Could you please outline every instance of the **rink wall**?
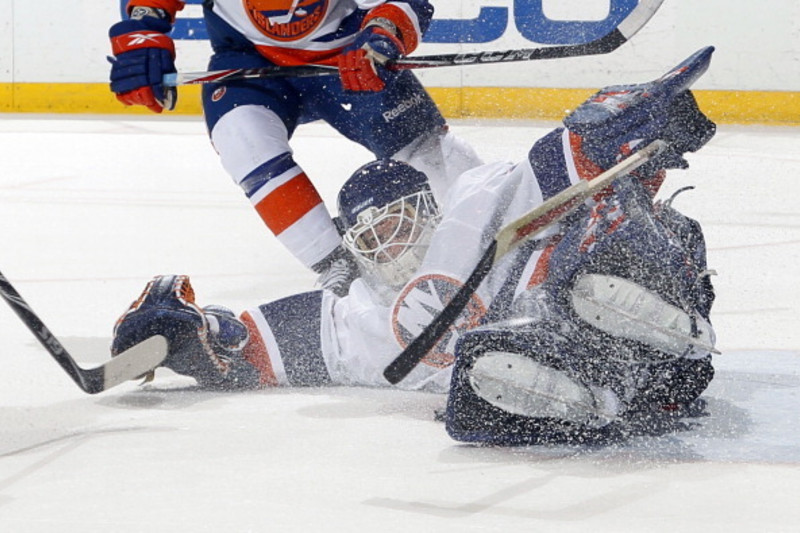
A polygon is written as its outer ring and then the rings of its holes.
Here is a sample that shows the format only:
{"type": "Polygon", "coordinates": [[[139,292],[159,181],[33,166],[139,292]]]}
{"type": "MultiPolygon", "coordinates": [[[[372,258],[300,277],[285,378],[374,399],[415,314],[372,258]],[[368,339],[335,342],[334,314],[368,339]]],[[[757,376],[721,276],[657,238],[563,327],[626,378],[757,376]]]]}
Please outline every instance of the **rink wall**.
{"type": "MultiPolygon", "coordinates": [[[[651,21],[633,39],[611,54],[580,58],[432,69],[417,72],[448,117],[471,117],[557,119],[601,86],[654,79],[695,50],[710,44],[718,47],[708,73],[694,86],[702,106],[714,119],[722,122],[800,124],[800,3],[796,0],[667,0],[651,21]]],[[[46,113],[148,113],[138,109],[123,108],[108,91],[107,28],[120,17],[123,0],[72,0],[67,7],[54,9],[51,3],[26,0],[0,0],[0,111],[46,113]]],[[[525,48],[585,41],[606,30],[618,14],[634,8],[636,0],[435,0],[436,17],[416,55],[525,48]]],[[[191,0],[177,21],[175,33],[179,71],[203,71],[210,51],[201,18],[200,0],[191,0]]],[[[181,87],[177,114],[200,114],[198,87],[181,87]]]]}

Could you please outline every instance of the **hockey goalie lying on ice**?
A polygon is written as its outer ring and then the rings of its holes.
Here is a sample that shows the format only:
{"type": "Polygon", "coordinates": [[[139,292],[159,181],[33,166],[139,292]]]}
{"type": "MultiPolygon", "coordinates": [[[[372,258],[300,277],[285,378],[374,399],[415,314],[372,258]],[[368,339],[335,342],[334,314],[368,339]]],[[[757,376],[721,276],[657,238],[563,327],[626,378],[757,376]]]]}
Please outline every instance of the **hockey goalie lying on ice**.
{"type": "Polygon", "coordinates": [[[494,163],[464,173],[439,202],[432,196],[426,175],[401,162],[380,159],[357,170],[339,191],[338,206],[345,242],[362,272],[344,298],[322,290],[293,295],[243,312],[239,318],[221,306],[199,307],[187,276],[157,276],[116,324],[112,350],[117,353],[154,334],[167,336],[171,350],[163,366],[196,379],[202,387],[230,390],[278,386],[388,386],[382,371],[442,308],[466,279],[499,228],[578,181],[589,180],[654,139],[666,140],[667,150],[582,205],[564,221],[502,259],[492,268],[455,325],[398,386],[447,393],[446,428],[455,440],[500,444],[527,444],[558,440],[577,441],[622,433],[668,412],[680,413],[696,400],[711,380],[714,336],[709,317],[714,295],[708,275],[704,239],[699,224],[676,211],[670,200],[653,202],[667,169],[687,167],[683,154],[700,149],[714,135],[715,125],[701,113],[688,87],[707,69],[714,48],[703,49],[654,82],[605,88],[568,115],[562,126],[535,142],[526,159],[518,164],[494,163]]]}

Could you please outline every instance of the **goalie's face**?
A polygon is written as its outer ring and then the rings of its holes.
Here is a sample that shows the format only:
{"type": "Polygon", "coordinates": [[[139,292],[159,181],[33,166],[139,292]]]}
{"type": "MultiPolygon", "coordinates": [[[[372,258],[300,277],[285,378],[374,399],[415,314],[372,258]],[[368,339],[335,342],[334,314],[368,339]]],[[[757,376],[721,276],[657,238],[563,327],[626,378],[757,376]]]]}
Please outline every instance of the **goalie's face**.
{"type": "Polygon", "coordinates": [[[375,275],[382,281],[394,287],[398,288],[405,284],[417,270],[424,256],[432,234],[440,218],[435,202],[430,191],[422,191],[401,198],[380,208],[370,207],[358,214],[356,223],[345,233],[344,242],[367,271],[375,275]]]}

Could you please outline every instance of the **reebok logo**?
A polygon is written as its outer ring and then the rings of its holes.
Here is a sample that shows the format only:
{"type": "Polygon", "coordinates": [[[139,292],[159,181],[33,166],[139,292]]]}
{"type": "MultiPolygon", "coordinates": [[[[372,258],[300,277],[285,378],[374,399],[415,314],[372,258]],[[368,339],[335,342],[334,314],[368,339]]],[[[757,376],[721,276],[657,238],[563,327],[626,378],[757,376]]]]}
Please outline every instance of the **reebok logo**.
{"type": "Polygon", "coordinates": [[[397,106],[389,110],[382,113],[383,120],[388,123],[397,118],[407,111],[417,106],[423,102],[424,98],[424,94],[417,94],[404,100],[397,106]]]}
{"type": "Polygon", "coordinates": [[[135,46],[144,44],[147,42],[151,42],[159,44],[159,37],[163,36],[163,34],[154,32],[152,33],[132,33],[128,35],[129,39],[128,46],[135,46]]]}

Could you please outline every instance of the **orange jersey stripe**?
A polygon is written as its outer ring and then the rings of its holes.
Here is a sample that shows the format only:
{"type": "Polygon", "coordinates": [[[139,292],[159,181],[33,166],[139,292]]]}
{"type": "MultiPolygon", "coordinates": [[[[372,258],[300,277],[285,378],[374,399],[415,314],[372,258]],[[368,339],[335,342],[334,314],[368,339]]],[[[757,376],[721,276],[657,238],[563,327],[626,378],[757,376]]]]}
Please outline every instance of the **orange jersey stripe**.
{"type": "Polygon", "coordinates": [[[316,206],[322,203],[320,195],[306,175],[302,172],[296,176],[278,187],[255,205],[255,209],[271,231],[276,235],[278,235],[299,220],[316,206]]]}
{"type": "Polygon", "coordinates": [[[263,56],[279,66],[295,66],[311,64],[328,65],[336,65],[337,61],[337,57],[341,52],[342,48],[338,48],[330,50],[315,51],[303,50],[263,45],[256,45],[258,52],[263,56]]]}
{"type": "Polygon", "coordinates": [[[240,319],[245,325],[249,332],[249,341],[243,350],[243,357],[259,371],[261,386],[278,386],[278,381],[273,369],[266,346],[254,321],[249,312],[246,311],[241,314],[240,319]]]}

